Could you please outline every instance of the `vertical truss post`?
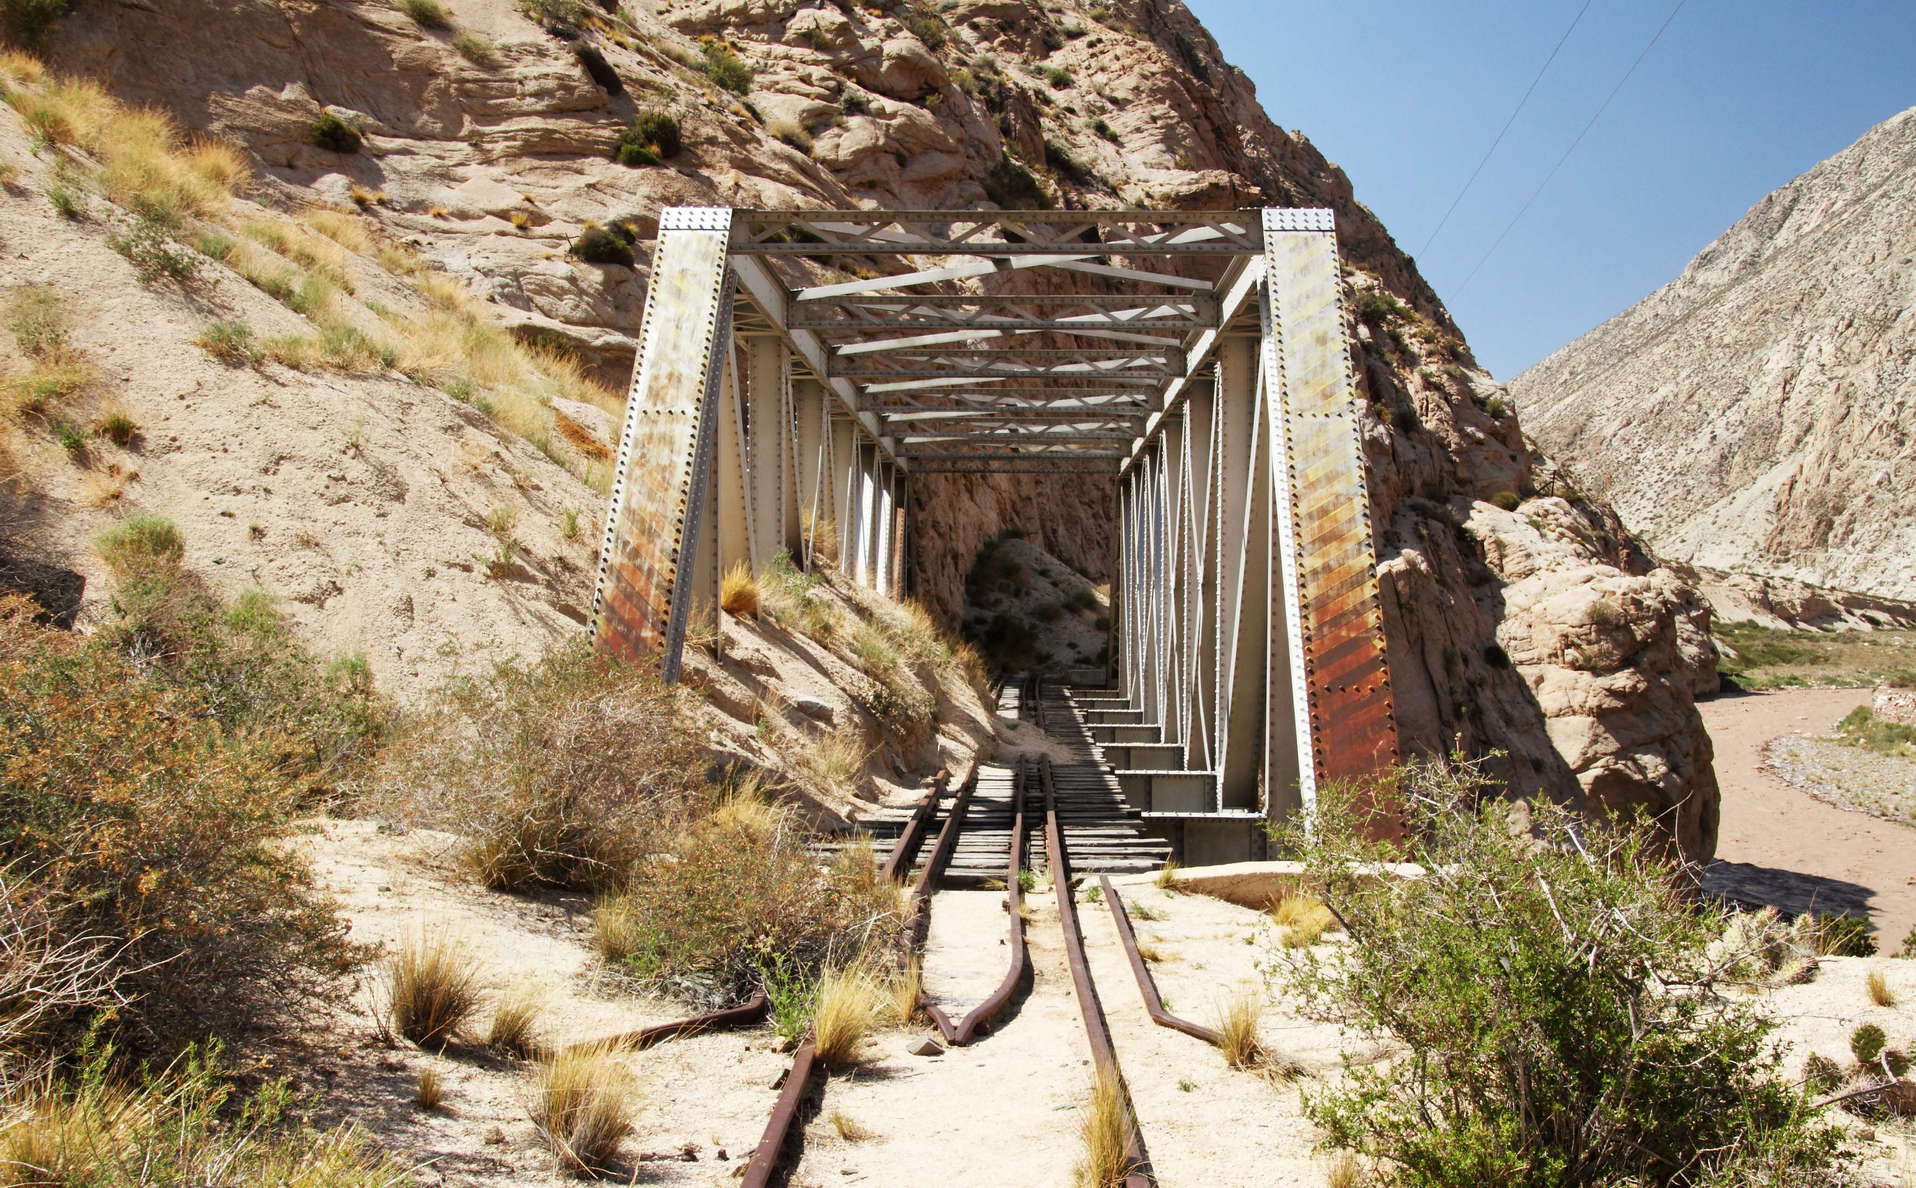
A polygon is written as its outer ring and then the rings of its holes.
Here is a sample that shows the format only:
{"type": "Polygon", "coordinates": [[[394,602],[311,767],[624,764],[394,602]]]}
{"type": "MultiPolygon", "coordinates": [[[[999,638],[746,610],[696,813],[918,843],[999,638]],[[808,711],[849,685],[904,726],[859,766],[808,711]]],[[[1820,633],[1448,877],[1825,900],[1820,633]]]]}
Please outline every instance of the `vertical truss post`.
{"type": "Polygon", "coordinates": [[[1213,771],[1212,737],[1216,702],[1217,629],[1216,610],[1220,542],[1217,530],[1216,484],[1214,467],[1216,383],[1198,383],[1192,390],[1185,404],[1185,428],[1188,523],[1188,647],[1184,682],[1190,705],[1190,722],[1184,735],[1184,767],[1189,770],[1213,771]]]}
{"type": "Polygon", "coordinates": [[[904,472],[895,469],[890,487],[892,507],[892,536],[893,542],[890,572],[890,596],[902,600],[908,593],[905,577],[905,560],[911,529],[908,493],[908,480],[904,472]]]}
{"type": "Polygon", "coordinates": [[[856,423],[848,419],[833,417],[832,423],[830,458],[835,526],[838,537],[838,555],[841,571],[849,575],[856,575],[859,511],[857,502],[859,457],[856,423]]]}
{"type": "Polygon", "coordinates": [[[1215,672],[1216,720],[1220,805],[1228,809],[1256,808],[1262,804],[1266,679],[1270,639],[1271,593],[1269,565],[1271,445],[1262,409],[1256,341],[1243,337],[1227,337],[1219,350],[1214,455],[1219,541],[1217,599],[1219,661],[1215,672]]]}
{"type": "Polygon", "coordinates": [[[640,344],[618,451],[594,598],[595,639],[602,650],[634,660],[657,654],[666,680],[675,680],[694,591],[694,564],[704,520],[713,450],[712,426],[731,336],[731,281],[727,258],[732,219],[731,209],[674,207],[660,211],[660,231],[639,336],[640,344]]]}
{"type": "Polygon", "coordinates": [[[788,516],[789,462],[792,453],[791,434],[789,351],[777,335],[765,334],[752,337],[747,341],[745,378],[749,511],[750,558],[755,569],[764,567],[786,544],[792,525],[788,516]]]}
{"type": "MultiPolygon", "coordinates": [[[[1282,587],[1285,591],[1298,768],[1298,804],[1279,806],[1273,787],[1273,809],[1313,806],[1319,782],[1374,776],[1398,760],[1398,745],[1378,594],[1366,477],[1331,211],[1274,209],[1264,211],[1265,298],[1263,366],[1273,434],[1282,587]]],[[[1402,831],[1394,806],[1376,805],[1371,828],[1382,835],[1402,831]]],[[[1273,753],[1280,726],[1274,680],[1270,731],[1273,753]]]]}
{"type": "Polygon", "coordinates": [[[832,520],[832,487],[830,461],[831,427],[827,394],[817,381],[803,379],[793,385],[793,406],[796,490],[796,513],[791,544],[793,555],[809,570],[812,565],[814,535],[818,527],[832,520]]]}
{"type": "Polygon", "coordinates": [[[752,556],[753,514],[752,493],[748,486],[746,443],[745,404],[736,351],[725,354],[728,365],[721,389],[718,431],[715,500],[718,510],[716,567],[722,573],[742,561],[749,563],[752,556]]]}
{"type": "Polygon", "coordinates": [[[1185,696],[1185,663],[1187,642],[1188,563],[1185,526],[1188,513],[1185,488],[1183,419],[1181,415],[1165,417],[1159,440],[1164,494],[1165,556],[1164,574],[1163,679],[1164,692],[1160,740],[1166,742],[1182,742],[1187,726],[1185,696]]]}

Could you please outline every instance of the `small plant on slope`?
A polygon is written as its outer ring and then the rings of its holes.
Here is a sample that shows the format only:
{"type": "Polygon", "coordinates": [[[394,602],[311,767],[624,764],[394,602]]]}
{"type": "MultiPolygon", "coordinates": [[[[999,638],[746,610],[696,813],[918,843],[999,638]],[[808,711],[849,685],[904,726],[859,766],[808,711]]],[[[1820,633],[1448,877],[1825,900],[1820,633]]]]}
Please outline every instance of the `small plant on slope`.
{"type": "Polygon", "coordinates": [[[529,1110],[532,1120],[565,1171],[592,1176],[609,1170],[621,1143],[632,1130],[631,1114],[637,1099],[630,1074],[610,1049],[602,1047],[572,1047],[555,1055],[541,1066],[529,1110]]]}
{"type": "Polygon", "coordinates": [[[468,947],[459,938],[442,931],[432,934],[416,933],[407,937],[386,961],[391,1020],[395,1031],[423,1047],[444,1048],[479,1006],[479,972],[468,947]]]}

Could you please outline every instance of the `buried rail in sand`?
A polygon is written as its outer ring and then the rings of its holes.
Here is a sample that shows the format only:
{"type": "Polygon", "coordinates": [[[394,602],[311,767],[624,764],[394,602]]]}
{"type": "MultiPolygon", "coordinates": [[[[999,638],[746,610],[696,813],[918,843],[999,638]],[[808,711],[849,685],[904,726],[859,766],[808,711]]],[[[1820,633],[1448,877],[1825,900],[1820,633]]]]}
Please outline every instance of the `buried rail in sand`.
{"type": "Polygon", "coordinates": [[[949,1017],[928,995],[920,991],[919,1003],[951,1046],[967,1045],[1004,1010],[1023,983],[1029,968],[1024,920],[1021,878],[1024,872],[1025,799],[1029,791],[1032,762],[1022,758],[1014,772],[1014,813],[1005,883],[1011,956],[1007,973],[996,989],[954,1026],[949,1017]]]}
{"type": "Polygon", "coordinates": [[[1118,892],[1107,876],[1099,876],[1102,892],[1112,914],[1118,937],[1129,961],[1147,1012],[1155,1024],[1187,1034],[1212,1045],[1221,1047],[1221,1037],[1216,1030],[1172,1014],[1165,1009],[1153,978],[1139,948],[1127,911],[1118,892]]]}

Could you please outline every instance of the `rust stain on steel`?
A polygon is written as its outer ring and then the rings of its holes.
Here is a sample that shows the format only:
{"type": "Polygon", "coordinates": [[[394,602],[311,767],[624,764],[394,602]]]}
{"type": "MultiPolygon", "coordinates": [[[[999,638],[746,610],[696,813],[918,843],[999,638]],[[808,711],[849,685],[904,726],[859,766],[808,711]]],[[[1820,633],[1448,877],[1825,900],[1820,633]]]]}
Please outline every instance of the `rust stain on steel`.
{"type": "Polygon", "coordinates": [[[634,661],[664,652],[668,677],[675,675],[677,654],[689,608],[684,606],[689,553],[700,529],[698,492],[712,455],[710,425],[730,317],[725,231],[669,229],[660,232],[619,450],[595,597],[596,641],[600,649],[634,661]]]}
{"type": "Polygon", "coordinates": [[[1126,909],[1116,889],[1107,876],[1100,875],[1100,882],[1103,895],[1110,909],[1119,938],[1129,960],[1148,1014],[1158,1025],[1182,1032],[1214,1046],[1221,1045],[1221,1037],[1216,1030],[1174,1015],[1165,1009],[1153,978],[1141,953],[1126,909]]]}
{"type": "MultiPolygon", "coordinates": [[[[1399,760],[1399,745],[1383,630],[1363,452],[1343,314],[1334,235],[1325,231],[1267,233],[1267,264],[1280,330],[1284,424],[1290,464],[1289,491],[1296,544],[1296,589],[1301,612],[1303,664],[1312,766],[1317,783],[1359,780],[1379,774],[1399,760]]],[[[1396,806],[1373,805],[1373,832],[1384,836],[1402,832],[1396,806]]]]}

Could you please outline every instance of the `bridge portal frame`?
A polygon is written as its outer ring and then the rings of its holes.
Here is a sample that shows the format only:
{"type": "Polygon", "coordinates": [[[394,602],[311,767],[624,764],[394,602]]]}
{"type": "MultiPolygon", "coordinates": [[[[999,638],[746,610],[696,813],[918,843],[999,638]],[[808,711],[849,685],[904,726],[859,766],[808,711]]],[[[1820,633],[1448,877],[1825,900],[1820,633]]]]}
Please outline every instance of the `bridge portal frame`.
{"type": "Polygon", "coordinates": [[[908,589],[909,486],[915,476],[998,473],[1108,475],[1117,487],[1118,535],[1107,693],[1084,695],[1086,718],[1134,803],[1193,852],[1231,858],[1253,849],[1246,826],[1309,808],[1322,781],[1370,776],[1398,758],[1375,569],[1365,470],[1332,215],[1329,210],[914,212],[668,208],[662,212],[603,541],[593,617],[599,647],[627,658],[657,657],[667,679],[677,679],[687,627],[716,618],[723,571],[738,564],[761,568],[783,551],[808,568],[829,556],[856,582],[895,598],[908,589]]]}

